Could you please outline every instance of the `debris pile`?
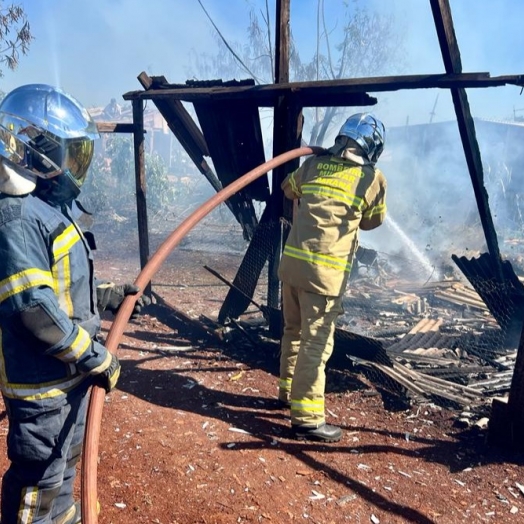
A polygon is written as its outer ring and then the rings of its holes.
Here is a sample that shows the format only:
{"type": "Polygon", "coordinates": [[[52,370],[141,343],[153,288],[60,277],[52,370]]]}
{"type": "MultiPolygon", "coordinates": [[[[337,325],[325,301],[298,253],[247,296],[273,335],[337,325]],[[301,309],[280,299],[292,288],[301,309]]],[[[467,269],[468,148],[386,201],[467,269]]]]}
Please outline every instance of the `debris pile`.
{"type": "Polygon", "coordinates": [[[476,291],[466,283],[456,280],[445,280],[417,286],[398,283],[377,285],[373,279],[367,277],[353,282],[344,299],[345,315],[340,319],[339,328],[357,333],[380,343],[393,364],[389,365],[369,359],[351,358],[360,366],[377,372],[365,374],[387,388],[389,379],[408,392],[413,399],[431,399],[451,407],[486,405],[491,396],[500,396],[509,392],[517,351],[516,347],[508,346],[507,338],[476,291]]]}

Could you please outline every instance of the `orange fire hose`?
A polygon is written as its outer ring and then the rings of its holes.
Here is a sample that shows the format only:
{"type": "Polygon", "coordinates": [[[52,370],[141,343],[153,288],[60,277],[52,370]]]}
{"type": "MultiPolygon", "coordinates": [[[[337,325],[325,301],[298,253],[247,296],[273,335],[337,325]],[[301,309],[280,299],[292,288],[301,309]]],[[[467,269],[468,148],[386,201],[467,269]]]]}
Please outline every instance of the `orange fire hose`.
{"type": "MultiPolygon", "coordinates": [[[[162,264],[189,231],[202,219],[220,204],[253,181],[269,171],[289,161],[307,155],[318,154],[326,150],[312,146],[294,149],[277,156],[245,174],[215,194],[197,209],[179,225],[161,245],[149,260],[136,279],[135,283],[141,290],[145,289],[162,264]]],[[[98,524],[97,499],[97,469],[99,442],[103,408],[105,396],[105,389],[97,386],[93,386],[90,397],[87,418],[82,461],[81,488],[81,495],[82,523],[87,524],[98,524]]],[[[116,353],[119,344],[125,328],[132,313],[134,305],[140,294],[133,296],[128,296],[123,302],[110,329],[105,345],[110,352],[116,353]]]]}

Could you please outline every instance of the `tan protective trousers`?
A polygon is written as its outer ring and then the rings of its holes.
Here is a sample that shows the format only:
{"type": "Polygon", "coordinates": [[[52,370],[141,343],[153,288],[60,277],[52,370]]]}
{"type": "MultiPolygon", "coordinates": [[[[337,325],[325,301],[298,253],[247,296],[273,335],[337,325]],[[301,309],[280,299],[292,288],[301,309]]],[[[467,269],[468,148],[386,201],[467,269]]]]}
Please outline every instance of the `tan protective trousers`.
{"type": "Polygon", "coordinates": [[[324,405],[325,389],[325,366],[333,350],[336,318],[343,312],[341,297],[331,297],[305,291],[283,283],[282,290],[284,329],[281,345],[279,399],[291,403],[291,424],[317,428],[325,422],[325,409],[324,405]]]}

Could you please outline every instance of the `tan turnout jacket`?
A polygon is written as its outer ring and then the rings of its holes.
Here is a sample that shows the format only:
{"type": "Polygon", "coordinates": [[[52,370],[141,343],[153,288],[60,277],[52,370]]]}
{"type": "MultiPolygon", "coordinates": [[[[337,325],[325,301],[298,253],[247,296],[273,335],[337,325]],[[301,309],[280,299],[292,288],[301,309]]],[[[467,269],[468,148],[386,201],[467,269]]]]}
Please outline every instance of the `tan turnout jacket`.
{"type": "Polygon", "coordinates": [[[348,154],[349,159],[327,155],[309,157],[297,170],[287,176],[281,186],[287,198],[300,200],[295,208],[293,223],[284,250],[278,273],[281,280],[304,290],[330,296],[339,296],[344,292],[351,269],[353,257],[358,245],[358,229],[369,230],[376,228],[384,221],[386,212],[386,180],[381,171],[359,156],[348,154]]]}

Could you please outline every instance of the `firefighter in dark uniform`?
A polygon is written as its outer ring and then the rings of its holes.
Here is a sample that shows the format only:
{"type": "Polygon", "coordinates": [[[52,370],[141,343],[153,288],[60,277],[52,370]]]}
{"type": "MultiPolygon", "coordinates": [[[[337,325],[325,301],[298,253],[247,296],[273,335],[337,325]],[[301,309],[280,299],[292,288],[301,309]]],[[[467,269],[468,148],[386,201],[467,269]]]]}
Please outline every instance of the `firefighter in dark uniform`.
{"type": "Polygon", "coordinates": [[[135,293],[139,290],[130,286],[106,285],[97,293],[94,277],[92,247],[75,220],[75,200],[85,179],[93,154],[93,140],[98,137],[96,125],[85,108],[75,99],[58,88],[40,84],[20,86],[8,94],[0,106],[0,384],[9,422],[7,449],[10,465],[3,477],[1,496],[1,524],[68,524],[80,522],[80,507],[72,498],[76,465],[81,455],[89,387],[95,383],[109,391],[114,388],[120,373],[120,362],[96,339],[100,329],[98,297],[102,300],[101,309],[117,310],[127,292],[135,293]]]}
{"type": "Polygon", "coordinates": [[[353,258],[358,248],[358,231],[375,229],[384,221],[386,210],[386,179],[375,164],[383,150],[385,138],[385,128],[377,118],[368,113],[359,113],[348,118],[340,130],[334,145],[326,153],[309,158],[283,181],[282,188],[286,196],[297,201],[292,224],[279,267],[279,275],[282,285],[284,329],[281,345],[279,400],[290,407],[292,430],[295,438],[331,442],[341,440],[341,428],[325,423],[325,366],[333,350],[336,319],[342,312],[342,299],[351,271],[353,258]]]}

